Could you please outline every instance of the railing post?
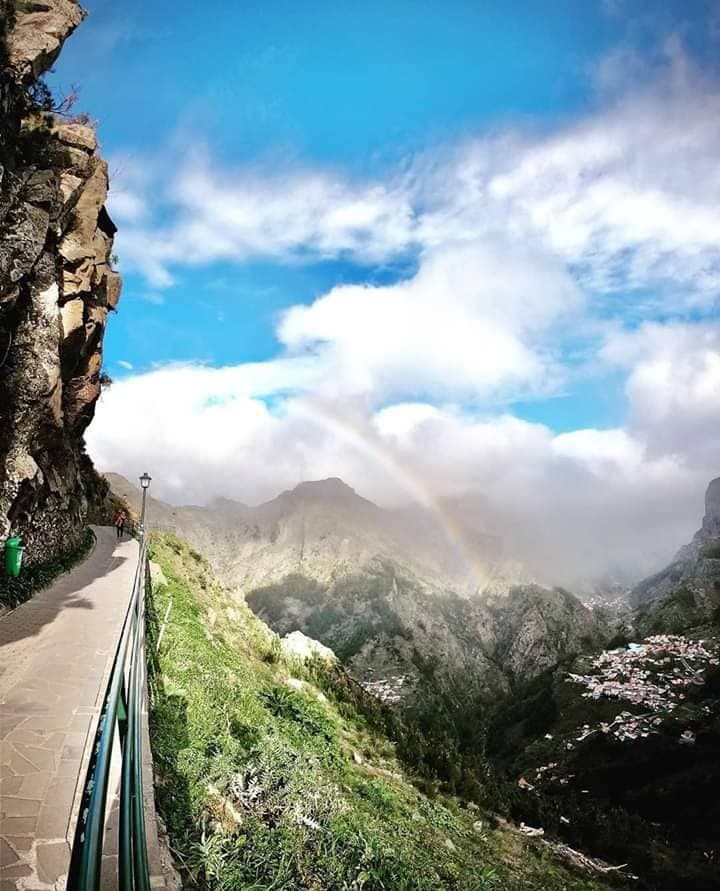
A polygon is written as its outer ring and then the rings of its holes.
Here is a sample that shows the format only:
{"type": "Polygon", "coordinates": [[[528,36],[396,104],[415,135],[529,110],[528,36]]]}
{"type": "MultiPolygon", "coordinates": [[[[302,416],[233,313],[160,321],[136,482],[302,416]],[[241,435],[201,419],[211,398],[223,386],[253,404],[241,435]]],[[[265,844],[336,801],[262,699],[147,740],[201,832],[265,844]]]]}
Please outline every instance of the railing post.
{"type": "Polygon", "coordinates": [[[121,751],[124,752],[126,742],[128,717],[127,710],[127,695],[125,682],[122,683],[120,694],[120,698],[117,715],[119,737],[120,741],[121,751]]]}
{"type": "MultiPolygon", "coordinates": [[[[135,691],[136,713],[134,729],[135,740],[133,764],[134,778],[134,813],[133,864],[137,891],[150,891],[149,869],[145,823],[143,784],[142,731],[142,717],[144,674],[144,643],[145,593],[146,579],[144,562],[142,577],[142,598],[138,598],[137,633],[137,658],[135,662],[135,691]]],[[[145,543],[143,540],[143,552],[145,543]]]]}
{"type": "Polygon", "coordinates": [[[121,832],[119,854],[120,885],[121,891],[149,891],[149,870],[144,820],[144,804],[142,770],[142,689],[144,650],[144,601],[146,578],[146,545],[143,533],[140,544],[141,556],[136,581],[136,593],[133,615],[133,639],[130,662],[130,673],[128,685],[128,720],[127,743],[122,766],[120,805],[121,832]]]}

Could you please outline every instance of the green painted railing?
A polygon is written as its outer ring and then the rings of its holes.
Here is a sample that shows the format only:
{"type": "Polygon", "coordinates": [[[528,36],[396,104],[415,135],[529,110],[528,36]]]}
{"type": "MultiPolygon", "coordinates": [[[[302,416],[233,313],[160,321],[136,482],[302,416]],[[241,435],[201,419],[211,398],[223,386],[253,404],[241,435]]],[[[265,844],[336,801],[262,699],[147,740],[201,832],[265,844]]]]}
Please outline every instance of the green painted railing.
{"type": "Polygon", "coordinates": [[[118,732],[122,759],[119,804],[118,874],[120,891],[149,891],[150,885],[145,826],[142,769],[142,709],[145,663],[144,629],[145,625],[145,596],[147,553],[146,543],[141,536],[139,557],[131,596],[107,686],[84,786],[72,851],[67,885],[68,891],[99,891],[107,820],[110,771],[116,728],[118,732]]]}

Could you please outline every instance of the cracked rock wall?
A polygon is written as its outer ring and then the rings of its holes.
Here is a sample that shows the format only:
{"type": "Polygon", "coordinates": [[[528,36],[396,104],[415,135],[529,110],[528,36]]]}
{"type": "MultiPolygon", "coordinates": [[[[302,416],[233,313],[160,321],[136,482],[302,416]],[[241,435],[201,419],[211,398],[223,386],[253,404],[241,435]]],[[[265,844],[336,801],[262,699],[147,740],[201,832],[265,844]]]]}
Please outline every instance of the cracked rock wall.
{"type": "Polygon", "coordinates": [[[49,113],[38,99],[37,80],[55,61],[65,40],[81,22],[85,14],[75,0],[48,0],[22,3],[0,0],[0,13],[3,17],[2,78],[0,85],[0,542],[10,533],[22,536],[27,563],[43,562],[79,543],[90,503],[97,497],[99,481],[84,450],[84,433],[92,418],[101,391],[103,338],[109,314],[117,306],[122,282],[110,263],[115,227],[104,206],[108,188],[107,164],[98,155],[94,127],[49,113]]]}

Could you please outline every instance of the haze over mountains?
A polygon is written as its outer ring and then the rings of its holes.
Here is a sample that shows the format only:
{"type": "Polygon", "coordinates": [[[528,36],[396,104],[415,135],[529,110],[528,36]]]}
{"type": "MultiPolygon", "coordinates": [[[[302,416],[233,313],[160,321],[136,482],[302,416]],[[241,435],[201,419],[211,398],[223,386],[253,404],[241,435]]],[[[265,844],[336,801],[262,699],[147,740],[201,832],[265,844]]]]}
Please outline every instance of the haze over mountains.
{"type": "MultiPolygon", "coordinates": [[[[465,696],[480,689],[506,689],[511,678],[533,676],[566,655],[603,638],[603,630],[590,611],[568,592],[532,585],[532,577],[520,562],[504,554],[502,542],[478,528],[453,526],[448,515],[430,516],[418,510],[384,510],[359,495],[337,478],[304,483],[255,508],[222,499],[205,508],[189,507],[175,508],[154,500],[148,506],[149,523],[173,528],[206,555],[224,580],[244,595],[251,607],[277,631],[284,634],[299,629],[333,647],[361,680],[404,678],[408,693],[424,684],[424,695],[434,686],[463,686],[465,696]]],[[[137,489],[112,473],[108,477],[114,491],[137,506],[137,489]]]]}
{"type": "MultiPolygon", "coordinates": [[[[257,614],[282,635],[298,629],[334,648],[360,680],[402,679],[405,695],[425,684],[454,687],[462,677],[468,691],[504,689],[517,680],[528,680],[565,657],[601,645],[623,626],[620,618],[610,621],[600,612],[589,611],[574,594],[538,579],[498,536],[491,533],[476,513],[472,522],[447,502],[434,509],[382,509],[337,478],[305,482],[256,507],[220,498],[205,507],[174,507],[151,497],[148,506],[149,525],[175,530],[208,558],[224,581],[241,594],[257,614]]],[[[645,628],[659,621],[653,611],[656,601],[667,612],[664,599],[682,587],[698,622],[715,608],[715,562],[708,552],[717,538],[717,480],[709,486],[702,530],[668,568],[638,585],[632,594],[632,605],[645,607],[645,628]]],[[[117,474],[107,475],[112,490],[138,509],[138,488],[117,474]]],[[[628,603],[621,585],[608,583],[599,593],[628,603]]],[[[677,625],[674,605],[664,624],[677,625]]],[[[681,603],[680,622],[687,617],[681,603]]]]}
{"type": "MultiPolygon", "coordinates": [[[[175,503],[151,497],[155,521],[207,538],[207,547],[216,551],[215,560],[230,582],[253,581],[244,574],[257,571],[245,566],[247,551],[244,527],[228,520],[254,524],[266,532],[292,506],[303,506],[311,522],[332,522],[318,518],[318,505],[324,501],[341,523],[350,523],[354,550],[343,555],[354,564],[367,551],[388,555],[416,567],[416,576],[449,585],[461,592],[532,582],[547,585],[562,585],[588,600],[614,599],[669,560],[693,529],[695,520],[675,519],[674,534],[668,532],[652,546],[652,527],[644,528],[646,508],[629,501],[627,515],[637,517],[635,537],[616,549],[615,545],[624,537],[623,528],[613,529],[600,509],[587,509],[580,522],[573,522],[577,515],[575,508],[551,501],[543,509],[541,492],[530,489],[525,503],[511,496],[503,507],[495,499],[478,494],[400,502],[398,506],[382,507],[362,497],[342,481],[332,477],[325,481],[305,482],[255,507],[231,498],[215,497],[204,505],[183,503],[180,492],[175,503]]],[[[135,487],[119,474],[106,473],[115,490],[132,498],[135,487]]],[[[278,547],[284,549],[300,541],[300,513],[291,531],[284,527],[284,536],[278,547]]],[[[665,516],[669,505],[658,503],[652,517],[665,516]]],[[[168,481],[159,478],[152,489],[168,492],[168,481]]],[[[265,549],[268,563],[283,571],[273,560],[273,550],[265,549]]]]}
{"type": "MultiPolygon", "coordinates": [[[[151,497],[147,505],[151,523],[172,527],[205,549],[227,582],[247,590],[260,583],[276,581],[289,572],[303,569],[319,581],[326,582],[376,559],[389,559],[416,581],[422,590],[449,589],[462,596],[480,592],[503,593],[514,585],[540,581],[510,549],[481,513],[481,505],[471,517],[468,502],[437,501],[431,508],[418,505],[386,510],[367,500],[338,478],[307,481],[256,507],[219,497],[205,506],[175,506],[151,497]]],[[[137,487],[118,474],[108,473],[106,477],[115,492],[137,505],[137,487]]]]}

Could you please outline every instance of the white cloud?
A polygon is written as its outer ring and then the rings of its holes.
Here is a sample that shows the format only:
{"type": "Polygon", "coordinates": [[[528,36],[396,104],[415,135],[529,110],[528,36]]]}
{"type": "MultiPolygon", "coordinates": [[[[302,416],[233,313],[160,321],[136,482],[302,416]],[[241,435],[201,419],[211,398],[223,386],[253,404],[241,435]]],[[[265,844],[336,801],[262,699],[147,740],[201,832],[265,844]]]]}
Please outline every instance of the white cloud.
{"type": "Polygon", "coordinates": [[[529,423],[509,414],[473,416],[459,408],[408,402],[373,411],[351,403],[340,407],[292,394],[280,397],[300,372],[302,360],[215,369],[199,366],[168,367],[119,381],[104,394],[87,438],[90,451],[99,466],[133,477],[147,466],[153,475],[156,495],[180,503],[204,502],[219,494],[257,503],[304,479],[339,475],[364,495],[384,504],[399,504],[425,493],[462,499],[457,512],[506,541],[509,552],[521,555],[543,578],[572,584],[579,576],[603,571],[610,560],[647,572],[669,557],[698,524],[706,475],[675,457],[654,457],[627,431],[582,430],[556,436],[546,425],[529,423]]]}
{"type": "Polygon", "coordinates": [[[642,574],[657,570],[699,525],[703,490],[709,478],[705,469],[688,466],[680,456],[652,456],[641,441],[626,431],[584,429],[557,435],[544,424],[530,423],[507,414],[478,418],[470,417],[460,411],[401,404],[381,411],[372,419],[386,446],[393,449],[400,467],[408,468],[434,492],[453,497],[464,496],[460,513],[485,532],[502,538],[509,552],[522,558],[542,579],[573,586],[614,566],[642,574]]]}
{"type": "Polygon", "coordinates": [[[633,78],[631,93],[603,92],[596,108],[585,117],[546,133],[516,128],[421,154],[381,177],[360,181],[334,170],[280,164],[229,169],[202,152],[159,169],[124,176],[118,201],[126,201],[131,185],[145,177],[161,177],[149,192],[160,196],[169,225],[124,227],[118,236],[119,252],[157,287],[171,285],[176,270],[187,264],[210,264],[217,261],[241,262],[256,256],[295,262],[341,256],[365,262],[381,262],[415,251],[428,251],[464,240],[497,239],[545,251],[571,267],[581,283],[595,294],[654,286],[654,303],[711,308],[720,288],[720,225],[716,210],[720,197],[717,150],[720,139],[720,89],[689,59],[677,42],[669,44],[662,64],[633,78]],[[172,180],[163,180],[164,169],[180,170],[172,180]]]}
{"type": "Polygon", "coordinates": [[[166,201],[176,220],[166,228],[140,227],[120,233],[118,238],[123,254],[157,286],[172,284],[172,266],[208,264],[220,261],[241,262],[252,257],[276,257],[288,259],[335,257],[344,253],[371,262],[382,261],[406,250],[414,240],[414,213],[403,187],[390,183],[354,183],[329,171],[291,169],[269,172],[254,169],[226,170],[199,152],[183,162],[178,176],[165,185],[166,201]]]}
{"type": "Polygon", "coordinates": [[[553,447],[555,452],[559,457],[572,459],[588,468],[596,477],[605,478],[616,471],[626,475],[637,472],[642,466],[644,458],[644,450],[641,444],[635,440],[623,429],[611,429],[601,430],[589,428],[558,435],[554,440],[553,447]]]}
{"type": "Polygon", "coordinates": [[[716,472],[720,453],[720,323],[691,323],[670,322],[663,324],[648,322],[633,332],[620,332],[610,336],[602,351],[603,358],[628,370],[626,389],[630,407],[629,427],[643,435],[652,453],[669,455],[678,454],[712,473],[716,472]]]}
{"type": "Polygon", "coordinates": [[[320,388],[323,395],[366,395],[374,401],[411,394],[447,399],[463,398],[473,400],[545,393],[558,387],[562,374],[552,350],[549,331],[561,321],[567,324],[582,308],[582,297],[563,267],[544,256],[509,250],[506,246],[464,244],[428,254],[414,278],[386,287],[338,286],[309,306],[293,306],[280,321],[278,337],[291,353],[312,352],[331,371],[320,388]]]}
{"type": "Polygon", "coordinates": [[[521,496],[529,508],[529,501],[520,493],[531,490],[552,459],[552,433],[545,425],[530,423],[508,414],[473,417],[457,407],[434,408],[423,404],[398,404],[381,410],[374,415],[372,422],[384,442],[396,450],[402,464],[414,468],[414,472],[438,495],[457,496],[470,492],[481,493],[498,503],[506,499],[514,501],[521,496]]]}
{"type": "Polygon", "coordinates": [[[113,188],[110,192],[108,198],[108,207],[111,215],[115,221],[123,224],[128,223],[132,224],[140,222],[147,216],[148,210],[145,200],[138,194],[118,188],[113,188]]]}
{"type": "Polygon", "coordinates": [[[102,395],[96,420],[87,433],[88,446],[99,466],[123,471],[139,463],[158,468],[158,489],[168,497],[193,502],[216,494],[241,491],[241,483],[233,477],[254,453],[267,451],[262,439],[273,427],[272,417],[265,403],[254,397],[258,391],[265,396],[293,389],[291,384],[309,380],[302,359],[288,364],[282,362],[222,368],[188,365],[169,366],[118,381],[102,395]]]}
{"type": "Polygon", "coordinates": [[[664,282],[672,284],[671,300],[676,304],[710,306],[716,300],[720,278],[720,225],[715,210],[720,194],[716,150],[720,137],[720,88],[701,74],[677,46],[665,66],[631,92],[613,96],[586,117],[543,137],[529,133],[478,140],[458,149],[451,161],[438,165],[428,183],[432,202],[421,221],[421,237],[427,242],[462,233],[474,235],[500,228],[515,235],[519,242],[531,238],[573,266],[581,282],[593,292],[628,290],[664,282]]]}
{"type": "Polygon", "coordinates": [[[117,360],[117,365],[126,370],[133,370],[133,364],[126,360],[117,360]]]}

